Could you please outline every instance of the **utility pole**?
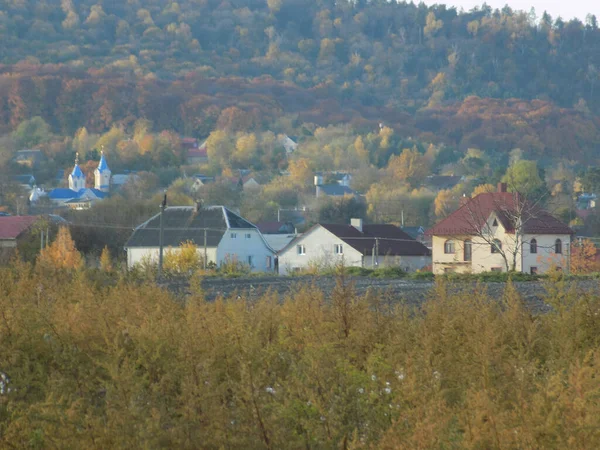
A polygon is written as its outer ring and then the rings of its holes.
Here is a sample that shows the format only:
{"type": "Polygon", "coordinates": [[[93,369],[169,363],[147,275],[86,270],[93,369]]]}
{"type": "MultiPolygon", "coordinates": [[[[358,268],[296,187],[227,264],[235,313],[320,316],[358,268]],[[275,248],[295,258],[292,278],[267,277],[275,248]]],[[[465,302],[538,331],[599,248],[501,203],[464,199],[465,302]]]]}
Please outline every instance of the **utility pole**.
{"type": "Polygon", "coordinates": [[[376,258],[375,262],[378,266],[379,247],[379,238],[376,237],[375,240],[375,246],[376,258]]]}
{"type": "Polygon", "coordinates": [[[41,240],[40,243],[40,251],[43,250],[44,246],[44,231],[42,228],[40,235],[41,240]]]}
{"type": "Polygon", "coordinates": [[[207,268],[207,230],[208,229],[204,228],[204,268],[205,272],[207,268]]]}
{"type": "Polygon", "coordinates": [[[162,276],[163,262],[163,246],[164,224],[163,217],[167,202],[167,195],[165,190],[164,196],[163,200],[161,204],[159,232],[159,251],[158,274],[158,279],[160,280],[162,276]]]}

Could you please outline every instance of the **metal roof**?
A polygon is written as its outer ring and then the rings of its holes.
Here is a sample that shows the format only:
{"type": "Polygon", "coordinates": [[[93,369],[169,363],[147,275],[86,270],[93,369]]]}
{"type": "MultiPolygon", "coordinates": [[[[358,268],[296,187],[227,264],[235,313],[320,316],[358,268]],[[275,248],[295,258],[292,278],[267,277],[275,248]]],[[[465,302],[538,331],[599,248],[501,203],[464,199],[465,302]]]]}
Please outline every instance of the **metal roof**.
{"type": "MultiPolygon", "coordinates": [[[[207,239],[206,246],[211,247],[217,247],[226,231],[234,229],[256,229],[255,226],[223,206],[211,206],[198,209],[194,207],[178,207],[167,207],[164,212],[163,221],[164,228],[163,243],[165,247],[176,247],[189,240],[199,246],[204,246],[204,229],[207,229],[206,233],[207,239]]],[[[160,213],[159,213],[137,227],[126,244],[125,248],[138,247],[158,247],[159,243],[160,213]]]]}

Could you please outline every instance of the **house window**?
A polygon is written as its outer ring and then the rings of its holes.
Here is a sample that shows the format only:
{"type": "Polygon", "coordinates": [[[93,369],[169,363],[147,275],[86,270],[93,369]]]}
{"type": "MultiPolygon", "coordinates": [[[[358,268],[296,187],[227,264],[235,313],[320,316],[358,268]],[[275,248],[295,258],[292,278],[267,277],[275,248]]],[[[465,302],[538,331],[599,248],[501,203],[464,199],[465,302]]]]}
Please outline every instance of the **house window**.
{"type": "Polygon", "coordinates": [[[531,266],[530,269],[530,274],[534,275],[538,273],[538,268],[534,266],[531,266]]]}
{"type": "Polygon", "coordinates": [[[444,273],[455,273],[456,271],[456,269],[454,268],[450,268],[446,267],[445,269],[444,267],[444,273]]]}
{"type": "Polygon", "coordinates": [[[464,249],[463,247],[464,253],[464,261],[471,261],[472,259],[472,241],[470,240],[465,240],[464,243],[464,249]]]}
{"type": "Polygon", "coordinates": [[[300,255],[305,255],[306,253],[305,246],[303,245],[297,245],[297,254],[300,255]]]}
{"type": "Polygon", "coordinates": [[[560,239],[556,239],[555,242],[555,253],[558,254],[562,254],[562,242],[560,239]]]}
{"type": "Polygon", "coordinates": [[[537,241],[536,239],[532,239],[530,242],[530,253],[533,254],[537,254],[537,241]]]}
{"type": "Polygon", "coordinates": [[[250,239],[251,238],[251,234],[250,233],[246,233],[245,236],[246,239],[250,239]]]}
{"type": "Polygon", "coordinates": [[[341,244],[335,244],[334,247],[334,252],[336,255],[340,255],[343,254],[343,245],[341,244]]]}
{"type": "Polygon", "coordinates": [[[252,267],[253,267],[253,257],[252,255],[248,255],[247,260],[249,266],[252,267]]]}
{"type": "Polygon", "coordinates": [[[231,239],[236,239],[237,237],[237,233],[231,233],[231,239]]]}
{"type": "Polygon", "coordinates": [[[266,259],[266,268],[269,269],[272,267],[272,258],[271,256],[267,256],[266,259]]]}
{"type": "Polygon", "coordinates": [[[502,248],[502,244],[500,240],[496,239],[494,239],[491,245],[491,253],[500,253],[502,248]]]}
{"type": "Polygon", "coordinates": [[[491,270],[491,272],[502,272],[502,268],[500,267],[493,267],[489,270],[491,270]]]}
{"type": "Polygon", "coordinates": [[[497,227],[498,225],[497,219],[494,219],[492,226],[497,227]]]}
{"type": "Polygon", "coordinates": [[[447,254],[454,254],[455,252],[455,245],[454,241],[450,240],[446,240],[444,244],[444,253],[447,254]]]}

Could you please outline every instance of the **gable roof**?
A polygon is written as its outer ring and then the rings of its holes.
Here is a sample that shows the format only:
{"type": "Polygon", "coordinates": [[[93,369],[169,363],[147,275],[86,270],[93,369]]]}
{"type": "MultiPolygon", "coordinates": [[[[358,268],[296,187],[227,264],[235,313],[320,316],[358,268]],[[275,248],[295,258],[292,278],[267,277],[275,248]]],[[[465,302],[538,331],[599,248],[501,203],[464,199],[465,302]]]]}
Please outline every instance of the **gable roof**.
{"type": "Polygon", "coordinates": [[[38,219],[36,216],[0,216],[0,239],[6,240],[15,239],[19,237],[24,232],[38,219]]]}
{"type": "Polygon", "coordinates": [[[335,183],[331,184],[327,184],[318,186],[320,193],[330,196],[356,195],[357,193],[349,187],[335,183]]]}
{"type": "Polygon", "coordinates": [[[297,241],[309,235],[311,230],[321,226],[331,233],[359,252],[364,255],[372,255],[374,248],[378,245],[378,255],[383,256],[427,256],[431,255],[431,251],[422,244],[412,238],[398,227],[391,224],[379,224],[363,225],[362,232],[353,226],[349,225],[331,224],[317,224],[310,230],[296,240],[297,241]]]}
{"type": "Polygon", "coordinates": [[[480,231],[493,212],[501,222],[507,233],[515,233],[515,225],[511,216],[518,210],[522,210],[523,232],[529,234],[573,234],[573,230],[546,211],[536,206],[530,206],[516,193],[497,192],[493,193],[482,193],[471,199],[447,217],[425,232],[428,236],[437,235],[447,236],[458,235],[474,235],[480,231]]]}
{"type": "MultiPolygon", "coordinates": [[[[164,212],[163,220],[164,226],[163,243],[165,247],[178,247],[182,242],[190,241],[199,246],[204,246],[204,228],[207,228],[207,247],[217,247],[223,236],[228,229],[255,229],[256,227],[238,215],[223,206],[210,206],[201,208],[178,206],[176,207],[167,207],[164,212]]],[[[159,247],[160,214],[157,214],[136,228],[126,244],[125,248],[136,247],[159,247]]]]}
{"type": "Polygon", "coordinates": [[[290,222],[272,221],[265,221],[256,224],[257,228],[259,229],[262,234],[293,234],[295,229],[294,225],[290,222]]]}

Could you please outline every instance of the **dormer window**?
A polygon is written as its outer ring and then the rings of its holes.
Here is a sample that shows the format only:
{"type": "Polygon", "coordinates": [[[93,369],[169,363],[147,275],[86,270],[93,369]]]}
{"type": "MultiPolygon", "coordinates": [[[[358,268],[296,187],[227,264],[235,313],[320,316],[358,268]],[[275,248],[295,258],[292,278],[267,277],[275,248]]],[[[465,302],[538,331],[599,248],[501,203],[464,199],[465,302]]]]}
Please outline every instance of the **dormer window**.
{"type": "Polygon", "coordinates": [[[498,226],[498,222],[496,218],[495,218],[492,224],[492,226],[496,227],[498,226]]]}

